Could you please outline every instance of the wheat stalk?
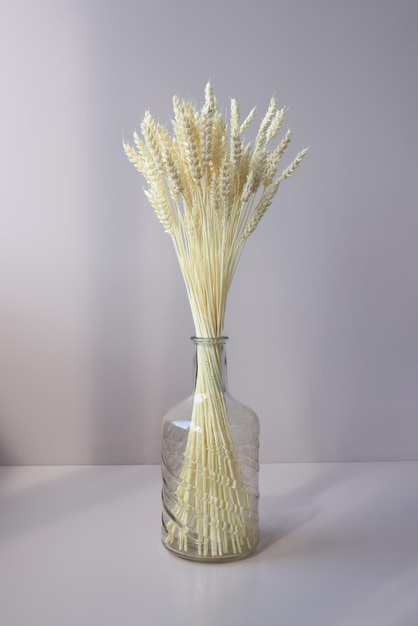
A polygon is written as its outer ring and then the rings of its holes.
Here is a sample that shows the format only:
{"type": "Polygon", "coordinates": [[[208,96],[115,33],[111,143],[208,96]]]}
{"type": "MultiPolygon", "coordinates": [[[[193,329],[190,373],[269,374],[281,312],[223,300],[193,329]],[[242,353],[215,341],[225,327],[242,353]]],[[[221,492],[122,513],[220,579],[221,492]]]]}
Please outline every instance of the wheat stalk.
{"type": "Polygon", "coordinates": [[[183,276],[191,308],[197,337],[214,339],[201,353],[195,392],[206,401],[194,404],[190,430],[184,455],[184,462],[175,496],[176,504],[171,514],[166,541],[181,552],[187,554],[189,538],[193,536],[202,557],[221,557],[229,553],[238,554],[247,551],[250,541],[247,527],[249,503],[239,466],[235,458],[222,383],[219,344],[216,339],[222,336],[228,292],[245,242],[258,225],[274,198],[281,183],[293,174],[305,155],[307,150],[300,151],[291,164],[277,177],[276,173],[291,137],[289,129],[275,148],[268,147],[282,127],[286,110],[278,108],[273,97],[261,123],[253,145],[244,141],[243,134],[255,117],[255,107],[241,123],[239,105],[235,100],[230,101],[230,129],[218,109],[212,86],[208,83],[205,89],[205,102],[200,111],[175,95],[173,99],[174,119],[172,136],[146,112],[140,126],[142,138],[134,132],[134,146],[124,142],[125,154],[148,182],[149,188],[145,192],[165,230],[171,237],[183,276]]]}

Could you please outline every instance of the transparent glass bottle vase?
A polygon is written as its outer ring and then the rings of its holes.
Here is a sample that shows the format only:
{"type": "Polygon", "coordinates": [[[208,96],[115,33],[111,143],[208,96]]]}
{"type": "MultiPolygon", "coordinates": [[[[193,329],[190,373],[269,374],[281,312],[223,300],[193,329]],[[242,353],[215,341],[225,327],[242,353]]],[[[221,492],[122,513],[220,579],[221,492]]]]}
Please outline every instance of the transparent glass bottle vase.
{"type": "Polygon", "coordinates": [[[194,338],[195,349],[194,370],[194,390],[191,396],[168,411],[163,420],[162,429],[162,504],[162,541],[166,548],[181,557],[201,561],[219,562],[243,558],[256,550],[259,538],[258,515],[258,479],[259,421],[254,411],[236,400],[229,394],[227,386],[226,337],[214,338],[194,338]]]}

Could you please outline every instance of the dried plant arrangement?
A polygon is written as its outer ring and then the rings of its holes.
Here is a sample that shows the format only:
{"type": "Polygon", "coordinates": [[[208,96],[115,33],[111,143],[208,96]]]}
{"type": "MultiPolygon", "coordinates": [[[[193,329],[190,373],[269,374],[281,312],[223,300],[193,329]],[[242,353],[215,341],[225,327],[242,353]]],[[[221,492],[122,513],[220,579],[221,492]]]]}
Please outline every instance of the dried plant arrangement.
{"type": "Polygon", "coordinates": [[[241,121],[239,104],[232,98],[230,105],[229,126],[219,110],[211,84],[206,84],[204,105],[199,110],[190,103],[175,96],[173,100],[174,114],[171,133],[146,111],[140,126],[141,136],[135,132],[132,145],[124,142],[125,154],[149,184],[146,194],[166,232],[171,237],[186,286],[197,338],[213,339],[213,343],[202,352],[197,373],[194,405],[182,465],[175,477],[176,488],[170,504],[164,503],[169,519],[166,525],[165,542],[181,555],[187,556],[192,549],[197,558],[219,558],[230,555],[245,555],[253,546],[255,540],[251,533],[253,511],[249,502],[249,492],[236,456],[228,422],[228,415],[223,386],[218,338],[222,337],[228,292],[244,246],[271,204],[282,182],[291,176],[301,163],[307,150],[301,150],[287,167],[281,168],[282,159],[291,139],[290,129],[277,139],[284,123],[285,109],[277,109],[276,99],[272,98],[253,142],[244,140],[244,133],[255,117],[255,108],[241,121]]]}

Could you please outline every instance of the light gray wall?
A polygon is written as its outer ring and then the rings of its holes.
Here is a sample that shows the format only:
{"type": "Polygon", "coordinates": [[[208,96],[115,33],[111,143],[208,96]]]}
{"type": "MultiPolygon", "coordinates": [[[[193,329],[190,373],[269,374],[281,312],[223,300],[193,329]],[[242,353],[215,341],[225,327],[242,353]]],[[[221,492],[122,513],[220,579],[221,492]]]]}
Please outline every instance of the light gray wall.
{"type": "Polygon", "coordinates": [[[97,463],[159,463],[159,427],[164,411],[190,391],[193,327],[184,288],[171,245],[142,193],[143,182],[122,153],[122,137],[129,137],[147,108],[164,123],[170,118],[173,93],[201,102],[208,78],[225,108],[235,96],[245,113],[256,103],[262,115],[273,92],[289,110],[287,121],[294,133],[289,158],[306,144],[312,148],[301,168],[285,186],[246,248],[230,296],[227,324],[231,392],[259,412],[262,430],[261,461],[418,459],[418,282],[417,278],[418,2],[405,0],[189,1],[3,0],[0,24],[1,97],[0,102],[0,269],[0,462],[4,464],[97,463]]]}

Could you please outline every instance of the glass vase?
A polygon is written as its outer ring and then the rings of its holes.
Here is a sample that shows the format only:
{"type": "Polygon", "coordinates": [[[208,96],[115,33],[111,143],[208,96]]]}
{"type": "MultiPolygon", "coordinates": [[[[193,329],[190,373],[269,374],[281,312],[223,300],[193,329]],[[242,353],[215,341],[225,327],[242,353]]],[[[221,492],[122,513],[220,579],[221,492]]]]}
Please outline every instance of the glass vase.
{"type": "Polygon", "coordinates": [[[163,420],[162,429],[162,504],[162,541],[166,548],[181,557],[194,560],[215,562],[236,560],[247,556],[256,549],[259,538],[258,515],[258,477],[259,421],[254,411],[236,400],[229,394],[227,384],[226,337],[212,338],[194,338],[195,349],[194,368],[194,389],[191,396],[168,411],[163,420]]]}

